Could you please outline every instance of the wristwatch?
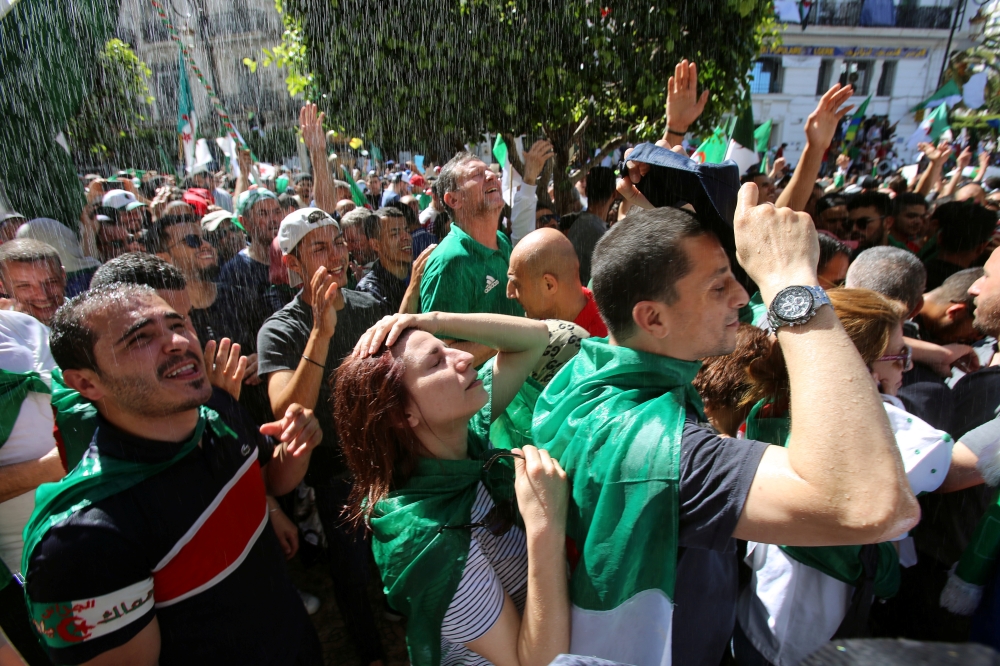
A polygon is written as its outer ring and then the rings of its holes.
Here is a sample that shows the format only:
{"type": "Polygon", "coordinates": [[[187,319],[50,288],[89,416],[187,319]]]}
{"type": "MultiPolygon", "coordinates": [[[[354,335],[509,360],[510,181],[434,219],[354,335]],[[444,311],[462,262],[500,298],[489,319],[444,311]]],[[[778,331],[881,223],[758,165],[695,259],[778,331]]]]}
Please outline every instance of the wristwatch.
{"type": "Polygon", "coordinates": [[[830,301],[826,293],[821,287],[813,286],[790,286],[780,290],[773,300],[768,310],[768,321],[772,329],[776,331],[780,326],[794,326],[806,324],[815,314],[819,307],[825,304],[829,305],[830,301]]]}

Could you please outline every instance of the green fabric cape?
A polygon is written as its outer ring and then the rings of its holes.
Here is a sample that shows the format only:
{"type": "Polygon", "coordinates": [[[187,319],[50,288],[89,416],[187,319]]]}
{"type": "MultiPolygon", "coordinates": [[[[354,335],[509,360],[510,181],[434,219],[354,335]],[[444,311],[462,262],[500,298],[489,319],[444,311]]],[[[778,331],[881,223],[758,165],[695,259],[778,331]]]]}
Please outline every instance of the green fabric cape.
{"type": "Polygon", "coordinates": [[[574,605],[585,610],[612,610],[642,591],[657,589],[673,599],[675,582],[679,520],[680,451],[686,408],[702,414],[702,402],[691,384],[701,365],[611,345],[607,339],[584,339],[579,353],[552,379],[537,401],[533,423],[534,440],[559,460],[571,482],[571,498],[566,533],[574,540],[581,557],[572,575],[571,598],[574,605]]]}
{"type": "Polygon", "coordinates": [[[485,407],[471,419],[469,426],[468,447],[469,458],[462,460],[421,459],[405,486],[396,490],[375,506],[370,523],[373,534],[372,549],[384,583],[386,596],[392,607],[407,616],[407,645],[412,666],[437,666],[441,660],[441,624],[463,574],[470,546],[471,529],[438,530],[443,526],[469,524],[479,482],[483,482],[495,502],[513,498],[514,473],[509,458],[493,463],[487,475],[483,472],[484,458],[490,454],[489,432],[492,419],[492,363],[488,363],[478,374],[491,398],[485,407]]]}
{"type": "Polygon", "coordinates": [[[199,419],[193,434],[174,457],[164,462],[151,464],[105,456],[97,456],[85,459],[60,481],[40,485],[36,491],[35,508],[23,531],[24,546],[21,565],[21,569],[26,578],[32,552],[52,526],[67,519],[73,514],[97,502],[130,488],[170,467],[190,453],[199,443],[207,426],[218,436],[236,438],[236,434],[226,425],[215,411],[203,406],[199,410],[199,419]]]}
{"type": "MultiPolygon", "coordinates": [[[[795,560],[849,585],[857,585],[864,573],[860,557],[861,545],[854,546],[791,547],[781,546],[783,552],[795,560]]],[[[776,417],[762,417],[760,414],[766,402],[760,400],[751,410],[747,418],[746,438],[786,447],[790,433],[790,416],[776,417]]],[[[874,587],[875,595],[880,598],[888,598],[896,595],[900,582],[900,571],[898,555],[893,545],[887,542],[878,544],[879,556],[874,587]]]]}
{"type": "Polygon", "coordinates": [[[66,386],[60,368],[55,368],[52,373],[52,404],[55,415],[55,420],[64,448],[67,469],[72,470],[80,461],[92,442],[97,426],[98,413],[94,405],[75,390],[66,386]]]}

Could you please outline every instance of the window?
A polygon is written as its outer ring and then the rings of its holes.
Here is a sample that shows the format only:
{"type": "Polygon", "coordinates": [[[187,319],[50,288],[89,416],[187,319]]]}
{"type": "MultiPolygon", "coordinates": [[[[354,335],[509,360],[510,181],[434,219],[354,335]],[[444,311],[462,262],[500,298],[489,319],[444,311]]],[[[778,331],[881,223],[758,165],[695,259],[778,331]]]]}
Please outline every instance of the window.
{"type": "Polygon", "coordinates": [[[887,97],[892,96],[897,62],[888,60],[883,63],[883,67],[881,75],[877,85],[876,96],[887,97]]]}
{"type": "Polygon", "coordinates": [[[856,95],[868,95],[869,93],[871,75],[874,69],[874,61],[845,60],[841,64],[839,81],[842,86],[850,84],[854,87],[856,95]]]}
{"type": "Polygon", "coordinates": [[[834,64],[834,60],[825,59],[821,61],[817,83],[816,96],[822,96],[829,89],[831,84],[830,82],[834,64]]]}
{"type": "Polygon", "coordinates": [[[751,75],[750,90],[751,94],[759,94],[778,93],[782,92],[782,73],[781,60],[778,58],[761,58],[756,61],[751,71],[751,75]]]}
{"type": "Polygon", "coordinates": [[[158,115],[162,119],[168,119],[175,118],[177,114],[178,104],[179,66],[175,60],[174,62],[159,64],[152,67],[153,73],[151,89],[151,93],[155,98],[158,115]]]}

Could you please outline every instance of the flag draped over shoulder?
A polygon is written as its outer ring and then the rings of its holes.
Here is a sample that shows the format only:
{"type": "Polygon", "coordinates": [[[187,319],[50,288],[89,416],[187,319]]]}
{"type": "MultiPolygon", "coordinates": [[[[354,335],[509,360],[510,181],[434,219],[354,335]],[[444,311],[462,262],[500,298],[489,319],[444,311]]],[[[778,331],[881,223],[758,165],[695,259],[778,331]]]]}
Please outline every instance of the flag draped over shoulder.
{"type": "Polygon", "coordinates": [[[532,431],[536,444],[558,458],[572,482],[567,532],[581,555],[571,580],[572,620],[571,653],[594,656],[629,664],[670,664],[671,654],[672,605],[675,583],[679,521],[680,450],[686,410],[702,413],[702,403],[691,383],[701,365],[610,345],[606,339],[584,339],[579,353],[551,381],[537,401],[532,431]]]}

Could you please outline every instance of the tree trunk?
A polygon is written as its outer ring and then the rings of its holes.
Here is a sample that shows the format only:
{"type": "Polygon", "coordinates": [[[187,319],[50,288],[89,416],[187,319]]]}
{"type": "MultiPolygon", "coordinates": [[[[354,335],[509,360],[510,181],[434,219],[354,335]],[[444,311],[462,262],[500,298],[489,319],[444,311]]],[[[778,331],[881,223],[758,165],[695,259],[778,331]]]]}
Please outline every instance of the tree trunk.
{"type": "Polygon", "coordinates": [[[555,212],[561,216],[569,212],[573,201],[570,191],[574,186],[569,177],[570,157],[572,145],[572,128],[560,127],[551,131],[547,137],[553,145],[554,152],[553,163],[553,183],[555,212]]]}

